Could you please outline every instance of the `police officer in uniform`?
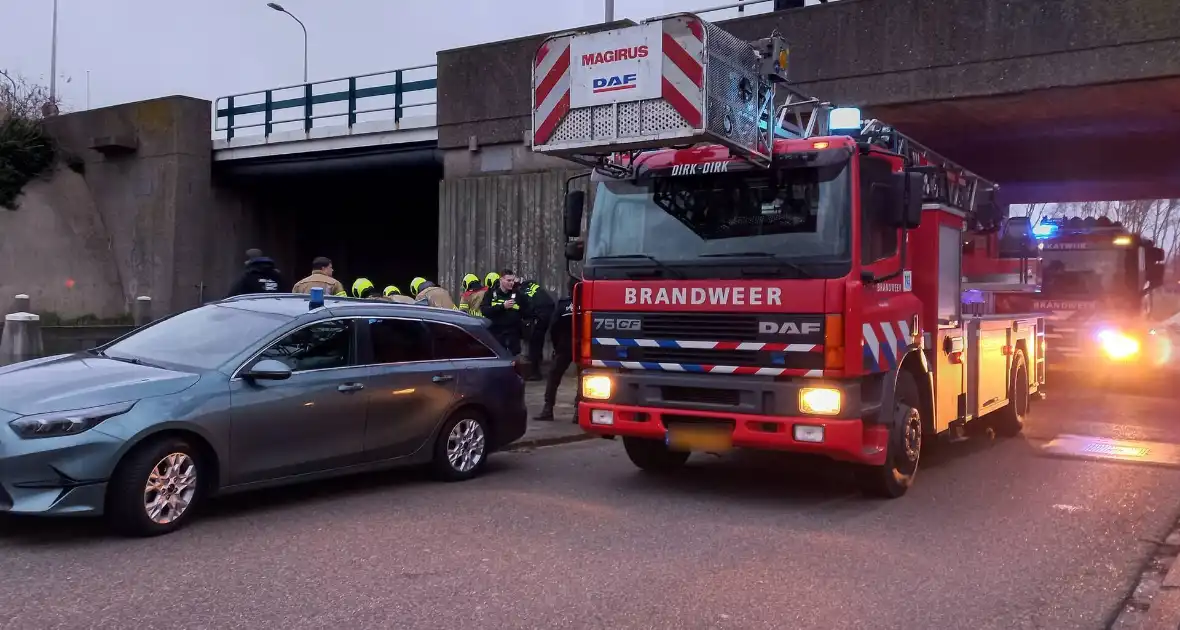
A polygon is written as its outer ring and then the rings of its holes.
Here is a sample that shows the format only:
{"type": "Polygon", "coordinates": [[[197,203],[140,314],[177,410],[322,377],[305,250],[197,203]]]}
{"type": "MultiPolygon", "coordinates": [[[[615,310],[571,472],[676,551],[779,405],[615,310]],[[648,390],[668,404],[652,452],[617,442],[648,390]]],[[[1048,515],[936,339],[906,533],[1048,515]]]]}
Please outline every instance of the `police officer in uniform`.
{"type": "Polygon", "coordinates": [[[244,271],[231,287],[227,297],[258,293],[281,293],[287,285],[272,259],[263,255],[261,250],[252,248],[246,251],[247,258],[244,271]]]}
{"type": "Polygon", "coordinates": [[[535,280],[528,279],[520,283],[521,289],[527,297],[528,308],[525,315],[529,324],[528,345],[528,357],[530,365],[530,371],[527,380],[534,381],[543,380],[541,369],[543,358],[543,350],[547,334],[551,325],[555,309],[555,302],[547,290],[535,280]]]}
{"type": "Polygon", "coordinates": [[[416,277],[411,282],[411,295],[418,303],[437,308],[443,308],[457,310],[456,306],[450,295],[446,291],[440,287],[422,277],[416,277]]]}
{"type": "Polygon", "coordinates": [[[304,294],[310,294],[312,288],[322,288],[325,296],[346,296],[347,294],[341,282],[333,277],[334,270],[332,262],[329,258],[320,256],[314,259],[312,263],[312,273],[295,284],[291,293],[304,294]]]}
{"type": "Polygon", "coordinates": [[[481,306],[482,315],[491,321],[491,332],[514,356],[520,354],[521,346],[522,311],[527,299],[516,285],[517,279],[513,271],[509,269],[500,271],[494,285],[485,293],[481,306]]]}
{"type": "Polygon", "coordinates": [[[384,298],[388,301],[396,303],[415,304],[415,300],[407,296],[403,295],[399,288],[394,285],[388,285],[383,291],[384,298]]]}
{"type": "MultiPolygon", "coordinates": [[[[558,388],[573,359],[573,330],[574,322],[572,300],[573,290],[578,281],[576,278],[570,278],[567,295],[556,303],[556,316],[549,331],[550,340],[554,349],[554,358],[548,376],[544,396],[544,407],[534,419],[541,421],[554,421],[553,409],[558,388]]],[[[573,422],[577,422],[576,413],[573,422]]]]}

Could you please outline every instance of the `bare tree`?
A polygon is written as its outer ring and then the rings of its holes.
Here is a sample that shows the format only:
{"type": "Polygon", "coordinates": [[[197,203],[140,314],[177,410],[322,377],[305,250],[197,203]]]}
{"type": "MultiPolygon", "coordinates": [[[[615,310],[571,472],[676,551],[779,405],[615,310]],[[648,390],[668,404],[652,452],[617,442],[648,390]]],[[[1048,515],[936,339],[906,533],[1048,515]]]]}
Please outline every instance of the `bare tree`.
{"type": "Polygon", "coordinates": [[[48,89],[21,76],[0,68],[0,120],[15,118],[28,121],[36,121],[60,111],[62,104],[60,98],[51,99],[48,89]]]}

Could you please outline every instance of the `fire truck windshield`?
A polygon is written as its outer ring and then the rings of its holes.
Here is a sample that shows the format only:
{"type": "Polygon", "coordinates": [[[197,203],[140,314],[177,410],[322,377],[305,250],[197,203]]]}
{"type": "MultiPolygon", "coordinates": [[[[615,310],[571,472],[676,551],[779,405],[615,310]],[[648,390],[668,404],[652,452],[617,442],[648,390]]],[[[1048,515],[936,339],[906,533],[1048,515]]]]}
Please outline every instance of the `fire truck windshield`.
{"type": "Polygon", "coordinates": [[[1136,278],[1128,258],[1128,251],[1119,249],[1084,249],[1080,250],[1046,250],[1041,252],[1042,291],[1045,295],[1055,297],[1099,297],[1134,289],[1136,278]]]}
{"type": "Polygon", "coordinates": [[[811,263],[837,263],[849,259],[851,204],[847,160],[834,165],[777,167],[769,170],[744,170],[718,174],[652,178],[638,181],[609,181],[600,183],[590,221],[587,246],[588,264],[626,257],[633,266],[637,255],[654,258],[665,265],[693,275],[714,274],[708,271],[693,272],[692,266],[706,266],[714,271],[718,265],[768,265],[799,269],[811,263]]]}

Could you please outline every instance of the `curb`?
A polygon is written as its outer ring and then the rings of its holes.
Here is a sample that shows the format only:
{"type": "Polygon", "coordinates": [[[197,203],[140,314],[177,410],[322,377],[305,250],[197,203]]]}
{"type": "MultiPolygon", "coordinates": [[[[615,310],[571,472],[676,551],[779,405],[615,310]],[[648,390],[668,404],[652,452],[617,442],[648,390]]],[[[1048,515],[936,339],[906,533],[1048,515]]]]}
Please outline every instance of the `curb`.
{"type": "Polygon", "coordinates": [[[602,439],[599,435],[587,433],[578,433],[570,435],[545,438],[526,439],[515,442],[509,445],[505,450],[508,451],[515,451],[586,441],[593,439],[602,439]]]}
{"type": "Polygon", "coordinates": [[[1180,562],[1176,559],[1180,551],[1180,522],[1176,522],[1164,541],[1155,541],[1156,547],[1148,559],[1131,593],[1124,602],[1119,613],[1109,628],[1117,630],[1177,630],[1180,626],[1180,562]]]}

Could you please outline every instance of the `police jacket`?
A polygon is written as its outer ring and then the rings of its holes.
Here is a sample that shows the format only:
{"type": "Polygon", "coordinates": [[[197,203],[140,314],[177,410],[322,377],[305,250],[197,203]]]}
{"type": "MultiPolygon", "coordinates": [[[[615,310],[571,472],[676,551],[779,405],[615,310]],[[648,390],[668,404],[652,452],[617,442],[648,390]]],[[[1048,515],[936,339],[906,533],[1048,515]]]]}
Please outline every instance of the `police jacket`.
{"type": "Polygon", "coordinates": [[[333,277],[317,272],[312,273],[295,284],[291,293],[306,294],[310,294],[312,288],[322,288],[324,292],[325,296],[346,295],[347,294],[341,282],[333,277]]]}
{"type": "Polygon", "coordinates": [[[228,294],[229,297],[241,295],[260,293],[277,293],[284,292],[287,286],[276,267],[272,259],[265,257],[252,259],[247,262],[245,271],[233,284],[228,294]]]}
{"type": "Polygon", "coordinates": [[[493,330],[507,330],[514,327],[519,328],[522,323],[522,311],[527,308],[527,296],[521,291],[519,287],[510,292],[505,292],[498,283],[485,293],[480,309],[483,317],[491,320],[493,330]],[[507,308],[504,303],[509,300],[515,300],[513,307],[507,308]]]}
{"type": "Polygon", "coordinates": [[[543,286],[534,280],[526,280],[520,284],[520,288],[527,297],[527,308],[526,315],[531,318],[548,318],[554,311],[555,307],[555,303],[552,297],[543,286]]]}
{"type": "Polygon", "coordinates": [[[572,356],[573,350],[573,331],[574,321],[572,299],[567,297],[558,301],[556,315],[550,329],[550,340],[556,354],[567,356],[572,356]]]}

